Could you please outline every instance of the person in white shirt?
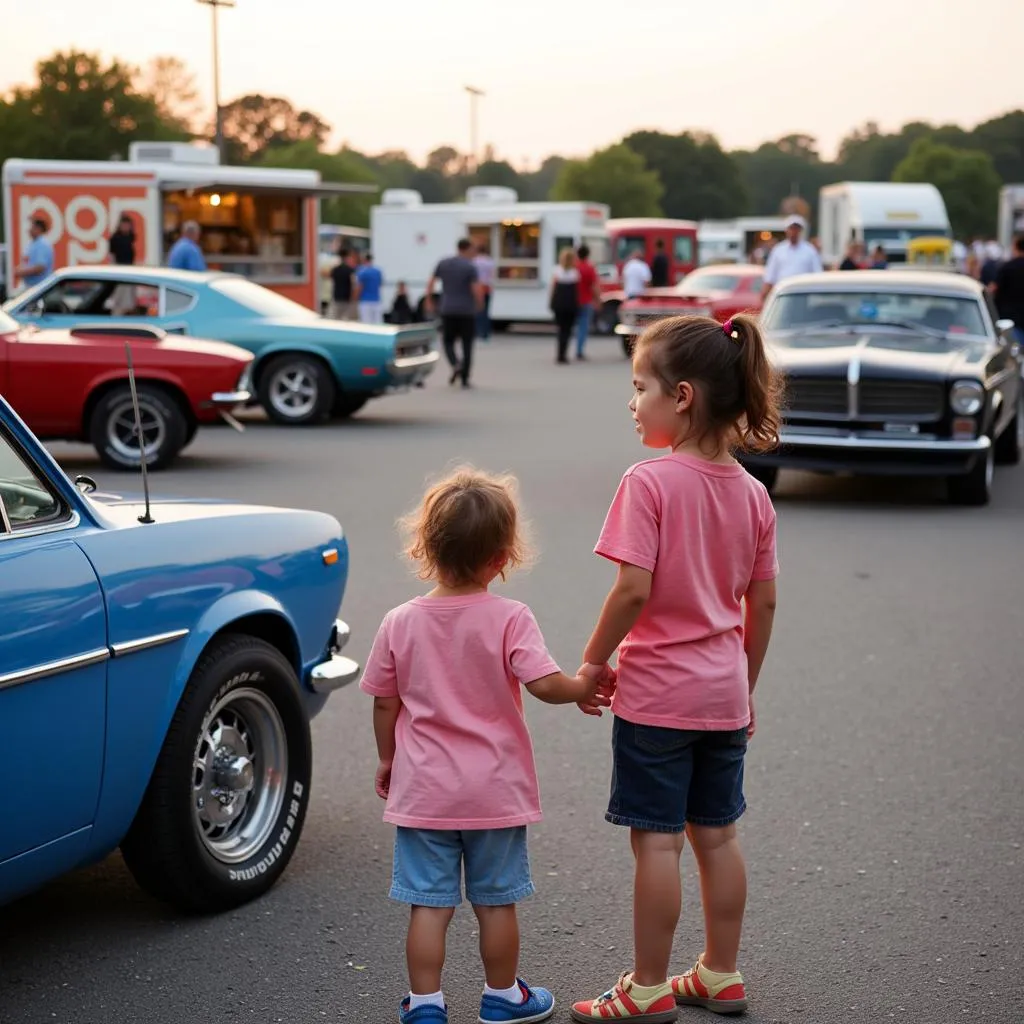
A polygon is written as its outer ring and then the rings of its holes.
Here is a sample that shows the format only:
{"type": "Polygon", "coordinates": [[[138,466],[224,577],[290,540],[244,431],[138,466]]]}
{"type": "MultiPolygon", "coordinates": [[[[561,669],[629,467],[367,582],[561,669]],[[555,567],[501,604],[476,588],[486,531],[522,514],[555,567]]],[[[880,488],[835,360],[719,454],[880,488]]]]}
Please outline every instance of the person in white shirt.
{"type": "Polygon", "coordinates": [[[762,298],[766,298],[774,286],[787,278],[801,274],[822,272],[823,268],[820,255],[814,246],[802,238],[802,234],[806,227],[806,221],[800,215],[793,215],[787,218],[785,226],[786,240],[778,243],[773,247],[767,260],[762,291],[762,298]]]}
{"type": "Polygon", "coordinates": [[[650,268],[643,259],[640,250],[635,250],[623,267],[622,272],[623,290],[628,300],[642,293],[650,282],[652,276],[650,268]]]}

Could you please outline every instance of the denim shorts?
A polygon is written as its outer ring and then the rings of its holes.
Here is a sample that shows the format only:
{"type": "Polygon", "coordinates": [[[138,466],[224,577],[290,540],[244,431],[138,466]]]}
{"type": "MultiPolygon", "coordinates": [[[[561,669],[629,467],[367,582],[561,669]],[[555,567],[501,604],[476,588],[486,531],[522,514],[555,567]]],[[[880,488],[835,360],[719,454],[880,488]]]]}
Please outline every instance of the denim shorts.
{"type": "Polygon", "coordinates": [[[747,728],[722,731],[683,730],[634,724],[615,717],[613,729],[613,769],[610,799],[606,819],[611,823],[648,831],[682,833],[687,823],[705,826],[726,826],[736,821],[746,808],[742,785],[747,736],[747,728]]]}
{"type": "Polygon", "coordinates": [[[448,831],[398,827],[395,841],[392,884],[389,893],[390,899],[417,906],[440,907],[457,907],[462,901],[461,881],[464,868],[467,898],[471,904],[479,906],[503,906],[519,902],[534,893],[528,855],[526,826],[499,829],[448,831]]]}

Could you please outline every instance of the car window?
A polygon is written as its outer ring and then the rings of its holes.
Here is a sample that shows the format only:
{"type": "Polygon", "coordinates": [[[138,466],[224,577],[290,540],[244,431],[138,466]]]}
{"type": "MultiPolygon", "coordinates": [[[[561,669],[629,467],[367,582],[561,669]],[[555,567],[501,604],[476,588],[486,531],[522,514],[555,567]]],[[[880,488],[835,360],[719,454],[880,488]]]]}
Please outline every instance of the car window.
{"type": "Polygon", "coordinates": [[[715,291],[723,291],[732,292],[736,290],[740,280],[737,275],[700,271],[695,271],[685,277],[678,287],[683,293],[705,293],[715,291]]]}
{"type": "Polygon", "coordinates": [[[642,235],[620,235],[616,240],[616,248],[615,257],[618,262],[623,262],[629,259],[635,251],[639,251],[642,255],[646,250],[646,238],[642,235]]]}
{"type": "Polygon", "coordinates": [[[129,317],[149,317],[158,315],[158,288],[110,278],[100,280],[68,277],[58,280],[39,297],[45,314],[129,317]]]}
{"type": "Polygon", "coordinates": [[[0,536],[58,518],[62,511],[61,503],[50,491],[43,480],[34,471],[4,433],[0,432],[0,536]]]}
{"type": "Polygon", "coordinates": [[[185,312],[195,303],[195,296],[191,293],[172,288],[166,288],[165,309],[165,315],[173,315],[185,312]]]}
{"type": "Polygon", "coordinates": [[[674,239],[673,248],[674,254],[674,258],[677,263],[689,264],[694,262],[693,245],[693,240],[691,236],[687,235],[677,235],[674,239]]]}
{"type": "Polygon", "coordinates": [[[955,336],[988,336],[980,304],[976,298],[945,295],[889,291],[816,291],[807,292],[796,291],[779,294],[766,314],[765,325],[768,330],[791,330],[823,324],[869,325],[875,323],[894,322],[921,327],[955,336]]]}

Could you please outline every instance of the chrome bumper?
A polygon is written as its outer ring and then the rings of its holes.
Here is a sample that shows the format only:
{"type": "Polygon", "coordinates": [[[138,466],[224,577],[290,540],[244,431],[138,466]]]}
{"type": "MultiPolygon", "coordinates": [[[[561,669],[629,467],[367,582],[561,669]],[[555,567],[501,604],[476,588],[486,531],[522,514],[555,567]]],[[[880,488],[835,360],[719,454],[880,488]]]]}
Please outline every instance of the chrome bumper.
{"type": "Polygon", "coordinates": [[[806,434],[783,430],[780,437],[781,446],[796,448],[806,447],[896,452],[900,451],[969,454],[987,451],[991,444],[990,438],[985,436],[969,440],[931,440],[908,437],[895,438],[866,436],[855,434],[806,434]]]}
{"type": "Polygon", "coordinates": [[[310,686],[316,694],[328,694],[353,682],[358,678],[361,668],[357,662],[340,654],[340,650],[346,645],[350,637],[350,628],[343,620],[335,620],[329,647],[329,657],[312,669],[310,676],[310,686]]]}
{"type": "Polygon", "coordinates": [[[440,353],[432,349],[425,353],[412,356],[397,356],[387,363],[387,370],[391,376],[400,379],[423,378],[433,371],[440,358],[440,353]]]}
{"type": "Polygon", "coordinates": [[[251,400],[252,396],[251,392],[247,390],[236,390],[227,392],[216,392],[211,395],[209,400],[208,405],[218,408],[232,408],[238,405],[247,403],[251,400]]]}

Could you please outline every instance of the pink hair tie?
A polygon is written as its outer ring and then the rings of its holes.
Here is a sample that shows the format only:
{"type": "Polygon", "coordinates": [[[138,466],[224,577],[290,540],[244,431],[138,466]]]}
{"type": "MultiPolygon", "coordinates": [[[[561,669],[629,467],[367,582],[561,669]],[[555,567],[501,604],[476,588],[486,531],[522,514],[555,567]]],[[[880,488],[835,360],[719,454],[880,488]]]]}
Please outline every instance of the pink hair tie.
{"type": "Polygon", "coordinates": [[[733,322],[732,318],[728,318],[722,325],[723,332],[733,340],[739,340],[739,334],[733,327],[733,322]]]}

